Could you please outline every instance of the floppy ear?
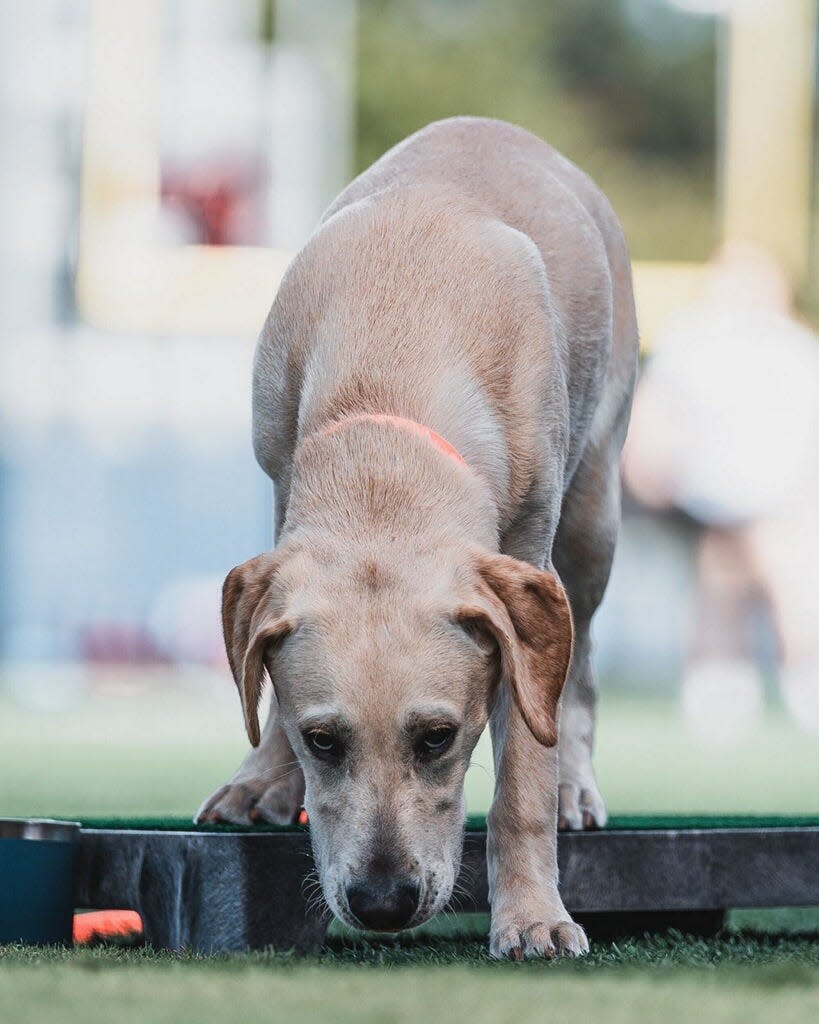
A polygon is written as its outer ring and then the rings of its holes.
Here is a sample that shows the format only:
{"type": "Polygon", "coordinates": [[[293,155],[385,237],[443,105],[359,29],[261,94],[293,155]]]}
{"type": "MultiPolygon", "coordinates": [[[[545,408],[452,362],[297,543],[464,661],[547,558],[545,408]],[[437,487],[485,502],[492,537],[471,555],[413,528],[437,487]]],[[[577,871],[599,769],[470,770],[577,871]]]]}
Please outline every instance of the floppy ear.
{"type": "Polygon", "coordinates": [[[275,554],[266,552],[232,569],[224,582],[222,594],[222,621],[228,661],[242,701],[246,730],[252,746],[257,747],[260,741],[258,706],[262,691],[265,654],[269,652],[270,646],[280,640],[293,629],[293,622],[286,616],[277,616],[273,613],[270,591],[278,570],[279,560],[275,554]]]}
{"type": "Polygon", "coordinates": [[[551,747],[557,743],[557,707],[571,659],[573,636],[571,611],[564,588],[554,573],[541,570],[509,556],[481,552],[477,557],[477,584],[473,597],[456,611],[456,620],[488,631],[495,639],[500,650],[503,673],[523,718],[535,738],[544,746],[551,747]]]}

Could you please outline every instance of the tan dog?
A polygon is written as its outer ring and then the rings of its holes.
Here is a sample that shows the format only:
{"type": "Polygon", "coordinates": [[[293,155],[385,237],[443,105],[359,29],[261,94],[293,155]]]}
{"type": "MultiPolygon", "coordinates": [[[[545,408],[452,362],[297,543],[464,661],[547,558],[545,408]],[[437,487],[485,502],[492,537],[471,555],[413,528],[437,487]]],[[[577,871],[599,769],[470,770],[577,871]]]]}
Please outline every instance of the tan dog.
{"type": "Polygon", "coordinates": [[[627,427],[636,367],[637,333],[627,251],[616,216],[593,182],[543,142],[517,127],[486,119],[458,118],[430,125],[389,152],[342,193],[286,273],[258,344],[254,371],[254,442],[257,459],[275,483],[277,548],[234,569],[225,582],[223,614],[227,647],[253,748],[232,780],[204,803],[197,820],[290,822],[304,799],[323,892],[333,912],[351,925],[393,931],[416,925],[446,906],[459,867],[464,813],[463,780],[473,748],[489,719],[498,781],[489,820],[490,948],[495,956],[578,954],[588,948],[584,934],[569,918],[557,890],[556,827],[600,827],[606,817],[591,766],[595,702],[588,627],[607,583],[619,518],[618,457],[627,427]],[[257,713],[265,667],[274,684],[270,713],[261,736],[257,713]]]}

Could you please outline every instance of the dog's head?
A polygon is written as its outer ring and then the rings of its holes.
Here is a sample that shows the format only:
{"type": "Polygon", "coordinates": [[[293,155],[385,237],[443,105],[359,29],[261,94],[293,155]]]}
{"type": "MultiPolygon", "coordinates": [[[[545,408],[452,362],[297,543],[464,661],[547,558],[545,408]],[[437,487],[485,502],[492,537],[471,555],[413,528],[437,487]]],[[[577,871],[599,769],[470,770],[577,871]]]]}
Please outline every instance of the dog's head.
{"type": "Polygon", "coordinates": [[[232,570],[224,584],[223,617],[228,656],[242,701],[250,743],[259,744],[258,708],[265,668],[273,681],[281,723],[302,766],[315,857],[326,900],[336,915],[351,926],[395,931],[421,923],[447,905],[459,869],[465,811],[463,785],[470,757],[501,687],[507,687],[531,733],[546,747],[557,742],[557,705],[571,655],[572,623],[566,595],[556,576],[509,557],[467,546],[409,557],[406,552],[369,549],[345,554],[286,543],[274,553],[261,555],[232,570]]]}

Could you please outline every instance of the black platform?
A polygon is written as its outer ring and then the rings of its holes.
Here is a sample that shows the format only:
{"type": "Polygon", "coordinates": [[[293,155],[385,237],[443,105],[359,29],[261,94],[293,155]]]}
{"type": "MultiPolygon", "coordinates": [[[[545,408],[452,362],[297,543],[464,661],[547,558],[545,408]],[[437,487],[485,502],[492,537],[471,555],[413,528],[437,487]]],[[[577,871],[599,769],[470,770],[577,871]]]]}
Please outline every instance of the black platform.
{"type": "MultiPolygon", "coordinates": [[[[155,948],[178,949],[185,947],[208,953],[269,947],[307,951],[320,948],[326,935],[328,916],[309,909],[305,881],[313,867],[308,831],[300,829],[199,828],[176,822],[84,822],[74,904],[87,909],[135,909],[143,920],[145,940],[155,948]]],[[[819,819],[615,819],[609,829],[559,835],[560,887],[566,906],[581,919],[604,922],[609,932],[618,920],[661,921],[693,928],[715,926],[726,908],[801,906],[819,905],[819,819]]],[[[456,909],[469,912],[488,910],[485,858],[486,832],[474,819],[467,829],[460,886],[468,895],[459,897],[456,909]]]]}

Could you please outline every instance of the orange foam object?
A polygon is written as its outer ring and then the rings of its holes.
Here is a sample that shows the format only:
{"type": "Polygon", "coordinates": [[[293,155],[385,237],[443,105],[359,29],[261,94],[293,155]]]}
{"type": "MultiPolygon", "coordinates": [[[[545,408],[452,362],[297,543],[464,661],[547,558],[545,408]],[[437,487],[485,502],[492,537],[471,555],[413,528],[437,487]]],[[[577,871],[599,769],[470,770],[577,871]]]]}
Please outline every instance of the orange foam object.
{"type": "Polygon", "coordinates": [[[80,945],[107,939],[141,935],[144,930],[140,914],[131,910],[109,910],[75,914],[73,920],[73,942],[80,945]]]}

